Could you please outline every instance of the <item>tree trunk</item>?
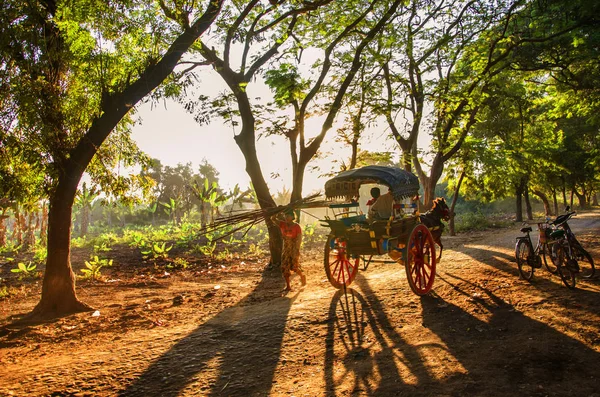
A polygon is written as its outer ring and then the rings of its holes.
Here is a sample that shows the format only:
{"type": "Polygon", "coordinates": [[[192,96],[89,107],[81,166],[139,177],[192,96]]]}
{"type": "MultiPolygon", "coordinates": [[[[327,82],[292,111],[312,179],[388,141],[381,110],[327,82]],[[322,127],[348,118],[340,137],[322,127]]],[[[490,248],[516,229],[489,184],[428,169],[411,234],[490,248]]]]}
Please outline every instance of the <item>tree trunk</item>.
{"type": "Polygon", "coordinates": [[[524,188],[523,183],[521,180],[516,187],[515,193],[516,195],[516,221],[518,222],[522,222],[523,220],[522,207],[522,197],[524,192],[524,188]]]}
{"type": "Polygon", "coordinates": [[[594,206],[598,206],[598,199],[597,192],[593,192],[592,195],[592,205],[594,206]]]}
{"type": "Polygon", "coordinates": [[[557,194],[556,189],[553,189],[552,192],[553,196],[554,214],[554,215],[558,216],[559,214],[558,202],[557,198],[557,194]]]}
{"type": "MultiPolygon", "coordinates": [[[[588,202],[586,198],[585,189],[584,189],[582,194],[581,194],[575,189],[573,189],[573,193],[577,196],[579,202],[579,206],[582,210],[583,209],[588,207],[588,202]]],[[[573,200],[573,195],[571,198],[571,203],[573,200]]]]}
{"type": "Polygon", "coordinates": [[[45,203],[42,206],[42,214],[40,228],[40,244],[45,247],[47,246],[47,239],[48,217],[48,209],[45,203]]]}
{"type": "Polygon", "coordinates": [[[72,189],[59,183],[55,193],[51,197],[48,224],[48,242],[46,268],[42,286],[41,299],[30,315],[36,318],[47,318],[79,312],[93,310],[90,306],[83,303],[77,298],[75,290],[75,276],[70,265],[70,247],[72,206],[76,189],[72,189]]]}
{"type": "Polygon", "coordinates": [[[544,206],[545,216],[549,216],[553,214],[551,208],[550,203],[546,194],[538,190],[533,190],[532,193],[538,196],[542,201],[544,206]]]}
{"type": "Polygon", "coordinates": [[[562,181],[562,188],[563,204],[563,208],[567,208],[566,207],[568,204],[566,192],[566,183],[563,176],[562,181]]]}
{"type": "Polygon", "coordinates": [[[6,227],[5,220],[8,218],[3,211],[0,215],[0,248],[2,248],[6,246],[6,227]]]}
{"type": "Polygon", "coordinates": [[[525,187],[524,192],[524,197],[526,205],[526,211],[527,219],[529,220],[533,220],[533,215],[532,208],[529,195],[529,189],[527,185],[527,181],[524,182],[525,187]]]}
{"type": "MultiPolygon", "coordinates": [[[[267,184],[264,179],[257,155],[255,144],[254,117],[251,112],[249,101],[243,99],[238,97],[238,104],[240,108],[243,122],[242,132],[235,137],[235,141],[242,152],[244,156],[246,164],[246,172],[250,176],[260,208],[264,209],[276,207],[276,204],[271,195],[267,184]]],[[[283,243],[280,228],[268,219],[267,224],[269,235],[269,246],[271,258],[270,263],[280,265],[283,243]]]]}
{"type": "Polygon", "coordinates": [[[25,235],[23,246],[24,249],[27,250],[35,246],[35,233],[36,227],[34,226],[34,222],[36,218],[35,212],[31,212],[23,219],[26,219],[26,225],[24,229],[25,235]]]}
{"type": "Polygon", "coordinates": [[[465,175],[465,170],[463,169],[461,173],[454,193],[451,204],[450,209],[450,219],[448,224],[449,226],[449,233],[452,237],[456,235],[455,228],[455,208],[459,194],[460,188],[465,175]]]}
{"type": "Polygon", "coordinates": [[[429,175],[422,183],[424,190],[424,195],[423,202],[425,209],[429,210],[432,206],[435,193],[435,189],[440,178],[443,172],[444,163],[441,155],[437,155],[434,159],[432,163],[429,175]]]}
{"type": "Polygon", "coordinates": [[[571,209],[573,208],[574,200],[574,190],[571,190],[569,200],[569,205],[571,208],[571,209]]]}
{"type": "Polygon", "coordinates": [[[18,204],[17,204],[14,211],[15,213],[13,225],[12,239],[15,243],[16,246],[21,246],[23,243],[22,225],[21,218],[22,216],[18,204]]]}

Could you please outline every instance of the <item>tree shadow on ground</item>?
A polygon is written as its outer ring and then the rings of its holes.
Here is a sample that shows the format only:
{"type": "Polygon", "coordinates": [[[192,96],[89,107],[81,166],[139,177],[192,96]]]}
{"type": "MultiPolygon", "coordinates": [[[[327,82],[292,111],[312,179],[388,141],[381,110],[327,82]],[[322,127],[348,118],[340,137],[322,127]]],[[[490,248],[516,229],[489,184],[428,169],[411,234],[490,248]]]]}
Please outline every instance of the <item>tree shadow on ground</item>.
{"type": "MultiPolygon", "coordinates": [[[[365,278],[359,275],[355,281],[364,295],[352,288],[338,291],[333,297],[330,305],[327,337],[325,341],[326,346],[324,372],[327,396],[334,396],[343,393],[373,396],[404,395],[422,395],[424,391],[419,391],[419,385],[424,384],[430,385],[434,382],[424,363],[419,347],[407,343],[397,330],[403,324],[392,324],[383,304],[372,290],[365,278]]],[[[426,395],[443,394],[443,388],[427,388],[426,395]]]]}
{"type": "Polygon", "coordinates": [[[486,316],[476,316],[434,294],[421,297],[423,325],[437,335],[448,349],[448,353],[464,367],[464,372],[449,376],[446,383],[447,391],[454,395],[574,395],[597,395],[596,369],[600,354],[578,341],[543,323],[526,316],[488,290],[472,284],[471,286],[479,289],[481,297],[472,303],[486,310],[486,316]],[[486,322],[478,317],[490,318],[486,322]]]}
{"type": "MultiPolygon", "coordinates": [[[[546,298],[557,296],[563,306],[572,303],[577,303],[582,306],[586,306],[586,310],[596,314],[600,301],[600,288],[598,284],[598,279],[585,280],[578,277],[577,285],[580,287],[573,291],[567,290],[560,278],[558,274],[551,274],[542,264],[542,268],[535,269],[533,277],[527,284],[528,287],[534,288],[546,298]]],[[[520,278],[515,258],[504,253],[494,250],[486,250],[478,248],[468,247],[464,251],[460,251],[478,261],[483,257],[493,252],[492,259],[486,259],[485,263],[516,278],[520,278]]],[[[455,279],[465,281],[460,278],[447,272],[445,274],[455,279]]],[[[449,281],[441,277],[441,279],[456,288],[456,286],[449,281]]]]}
{"type": "Polygon", "coordinates": [[[139,396],[158,395],[167,397],[180,395],[184,391],[191,394],[211,396],[267,396],[271,390],[274,373],[279,360],[288,313],[293,302],[297,296],[297,292],[284,297],[281,296],[281,274],[277,271],[266,271],[259,283],[253,291],[235,306],[226,309],[207,321],[175,344],[148,367],[135,381],[119,393],[120,396],[139,396]]]}

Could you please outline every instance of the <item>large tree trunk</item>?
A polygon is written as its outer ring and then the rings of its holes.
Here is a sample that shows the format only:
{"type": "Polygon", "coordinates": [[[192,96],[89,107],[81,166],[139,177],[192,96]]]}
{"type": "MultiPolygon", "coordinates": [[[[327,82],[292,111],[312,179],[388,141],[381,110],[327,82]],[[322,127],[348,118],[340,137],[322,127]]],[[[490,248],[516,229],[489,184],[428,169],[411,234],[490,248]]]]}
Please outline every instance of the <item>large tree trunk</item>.
{"type": "MultiPolygon", "coordinates": [[[[251,112],[249,101],[245,100],[242,96],[238,96],[238,104],[241,111],[242,121],[243,125],[241,133],[234,138],[236,142],[243,154],[246,162],[246,172],[250,176],[260,208],[265,209],[275,207],[276,204],[271,195],[267,184],[264,179],[258,158],[255,145],[254,118],[251,112]]],[[[283,242],[279,226],[269,220],[266,221],[269,235],[269,247],[271,258],[271,263],[279,265],[281,261],[283,242]]]]}
{"type": "Polygon", "coordinates": [[[549,216],[553,214],[551,208],[550,203],[546,194],[538,190],[533,190],[532,193],[538,196],[542,201],[544,206],[545,216],[549,216]]]}
{"type": "Polygon", "coordinates": [[[594,206],[598,206],[598,197],[597,192],[593,192],[592,195],[592,199],[591,199],[593,207],[594,206]]]}
{"type": "Polygon", "coordinates": [[[91,307],[83,303],[77,298],[75,290],[75,276],[70,265],[70,248],[72,207],[76,190],[69,186],[74,184],[62,184],[60,182],[55,192],[50,199],[50,204],[48,224],[48,240],[46,268],[42,286],[42,294],[41,299],[30,315],[39,318],[51,318],[56,316],[91,310],[91,307]]]}
{"type": "Polygon", "coordinates": [[[455,228],[455,208],[459,194],[460,188],[465,175],[465,170],[463,169],[460,175],[452,200],[450,208],[450,219],[448,223],[449,227],[449,233],[452,237],[456,235],[455,228]]]}

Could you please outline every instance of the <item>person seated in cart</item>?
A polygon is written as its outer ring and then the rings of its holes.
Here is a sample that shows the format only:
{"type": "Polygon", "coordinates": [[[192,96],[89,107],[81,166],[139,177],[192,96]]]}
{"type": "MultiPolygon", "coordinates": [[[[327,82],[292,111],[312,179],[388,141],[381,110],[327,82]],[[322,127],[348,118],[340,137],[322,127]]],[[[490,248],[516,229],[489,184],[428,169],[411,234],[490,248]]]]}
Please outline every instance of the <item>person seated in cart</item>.
{"type": "Polygon", "coordinates": [[[283,250],[281,260],[281,266],[282,274],[286,284],[284,291],[291,291],[290,277],[292,271],[298,274],[301,278],[301,282],[302,286],[306,285],[306,277],[302,269],[300,262],[300,250],[302,235],[302,230],[299,224],[295,222],[295,215],[293,210],[287,210],[283,215],[283,220],[279,217],[275,218],[280,220],[279,225],[283,239],[283,250]]]}
{"type": "Polygon", "coordinates": [[[371,222],[377,220],[387,220],[392,216],[393,212],[394,199],[390,190],[385,194],[379,196],[369,209],[368,216],[368,220],[371,222]]]}
{"type": "Polygon", "coordinates": [[[371,199],[368,200],[366,204],[369,210],[370,210],[370,208],[376,201],[380,196],[380,190],[378,187],[374,187],[370,189],[371,199]]]}

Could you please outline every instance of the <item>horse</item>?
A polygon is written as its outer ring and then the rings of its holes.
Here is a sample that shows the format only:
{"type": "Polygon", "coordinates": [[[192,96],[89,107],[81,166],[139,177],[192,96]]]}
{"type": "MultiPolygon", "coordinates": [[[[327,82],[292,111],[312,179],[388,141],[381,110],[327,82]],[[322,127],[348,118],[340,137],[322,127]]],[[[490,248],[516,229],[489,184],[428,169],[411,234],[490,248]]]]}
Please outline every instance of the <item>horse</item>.
{"type": "Polygon", "coordinates": [[[431,209],[425,213],[420,215],[420,220],[431,232],[433,240],[440,248],[440,253],[438,259],[438,261],[442,258],[443,245],[441,241],[441,237],[444,227],[442,220],[447,221],[450,219],[451,213],[450,209],[442,196],[433,200],[433,205],[431,209]]]}

